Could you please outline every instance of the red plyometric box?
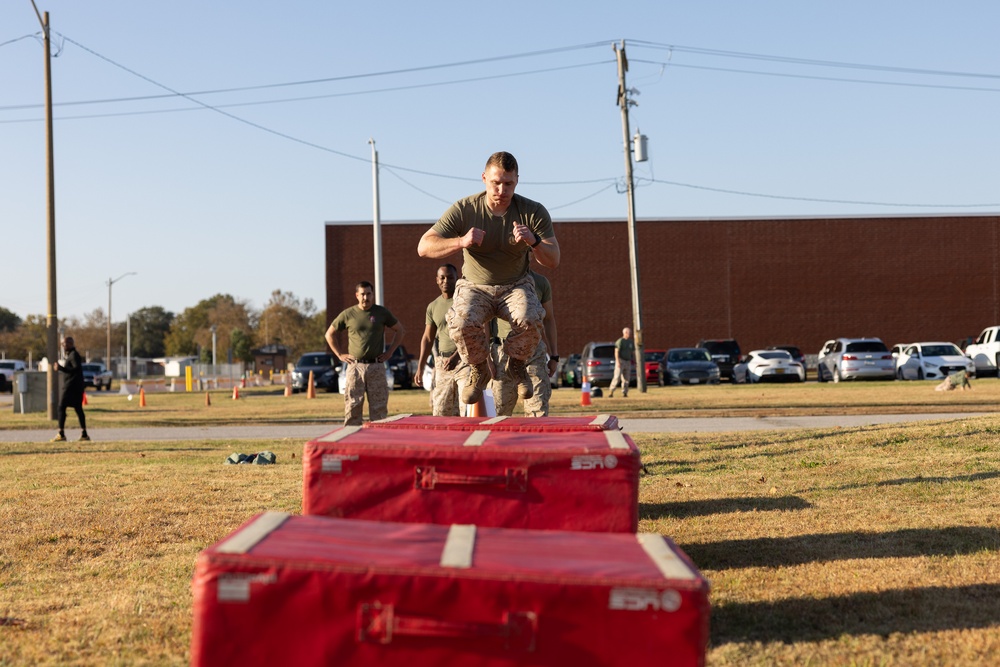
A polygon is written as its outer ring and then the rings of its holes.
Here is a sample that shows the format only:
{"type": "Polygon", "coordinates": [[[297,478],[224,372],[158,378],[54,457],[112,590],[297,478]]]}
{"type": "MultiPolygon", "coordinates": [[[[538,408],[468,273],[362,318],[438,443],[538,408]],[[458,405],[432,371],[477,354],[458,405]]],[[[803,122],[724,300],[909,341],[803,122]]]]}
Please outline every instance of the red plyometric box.
{"type": "Polygon", "coordinates": [[[376,522],[264,513],[199,555],[192,584],[193,596],[192,665],[257,665],[446,666],[520,667],[582,665],[704,665],[709,623],[708,583],[682,551],[668,539],[654,534],[605,534],[376,522]]]}
{"type": "Polygon", "coordinates": [[[617,416],[605,414],[593,416],[565,417],[450,417],[404,414],[400,414],[378,421],[365,423],[364,428],[417,428],[447,430],[481,430],[535,432],[564,432],[614,430],[619,429],[617,416]]]}
{"type": "Polygon", "coordinates": [[[344,427],[305,444],[303,458],[303,514],[422,523],[469,523],[499,527],[635,533],[638,523],[638,479],[641,466],[640,454],[632,439],[618,431],[527,433],[516,432],[344,427]]]}

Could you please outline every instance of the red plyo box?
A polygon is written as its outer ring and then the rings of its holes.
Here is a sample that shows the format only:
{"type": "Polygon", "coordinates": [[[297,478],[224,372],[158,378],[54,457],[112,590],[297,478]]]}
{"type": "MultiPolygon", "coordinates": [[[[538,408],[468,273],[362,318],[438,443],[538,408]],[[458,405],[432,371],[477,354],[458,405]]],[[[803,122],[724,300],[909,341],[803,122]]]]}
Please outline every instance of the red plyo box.
{"type": "Polygon", "coordinates": [[[638,523],[638,480],[641,463],[638,449],[630,437],[618,431],[548,432],[472,431],[421,429],[363,428],[343,427],[305,444],[303,456],[303,514],[339,517],[440,524],[465,523],[499,527],[635,533],[638,523]]]}
{"type": "Polygon", "coordinates": [[[557,417],[447,417],[423,415],[399,414],[378,421],[365,423],[364,428],[415,428],[449,430],[484,430],[534,432],[561,432],[615,430],[619,428],[617,416],[606,414],[591,416],[557,417]]]}
{"type": "Polygon", "coordinates": [[[434,667],[451,666],[514,667],[616,665],[704,665],[709,626],[709,584],[683,552],[669,539],[654,534],[590,533],[376,522],[266,513],[253,518],[227,538],[203,551],[198,557],[193,580],[192,666],[318,665],[434,667]]]}

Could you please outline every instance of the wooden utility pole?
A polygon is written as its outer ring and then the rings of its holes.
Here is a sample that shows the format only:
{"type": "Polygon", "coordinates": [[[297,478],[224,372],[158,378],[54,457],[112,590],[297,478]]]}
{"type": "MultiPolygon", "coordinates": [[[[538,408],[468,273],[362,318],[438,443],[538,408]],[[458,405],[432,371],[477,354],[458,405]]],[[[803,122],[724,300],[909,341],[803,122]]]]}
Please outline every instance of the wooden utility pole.
{"type": "Polygon", "coordinates": [[[634,186],[630,137],[628,106],[637,104],[629,98],[629,91],[626,86],[626,73],[628,66],[625,50],[625,43],[623,39],[620,47],[613,45],[617,58],[619,80],[618,101],[621,111],[624,145],[628,208],[628,233],[633,315],[633,325],[635,344],[635,369],[638,388],[642,393],[646,393],[646,383],[643,351],[644,347],[642,323],[638,257],[636,225],[634,206],[634,186]]]}

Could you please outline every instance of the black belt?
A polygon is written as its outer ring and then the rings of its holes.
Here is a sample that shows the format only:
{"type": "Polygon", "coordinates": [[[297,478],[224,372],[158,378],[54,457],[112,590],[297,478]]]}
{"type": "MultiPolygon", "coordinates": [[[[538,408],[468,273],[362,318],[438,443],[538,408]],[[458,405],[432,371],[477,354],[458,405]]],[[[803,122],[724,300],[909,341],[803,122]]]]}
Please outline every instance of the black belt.
{"type": "Polygon", "coordinates": [[[364,359],[356,359],[357,364],[358,363],[363,363],[368,364],[375,363],[379,360],[375,359],[368,360],[364,359]]]}

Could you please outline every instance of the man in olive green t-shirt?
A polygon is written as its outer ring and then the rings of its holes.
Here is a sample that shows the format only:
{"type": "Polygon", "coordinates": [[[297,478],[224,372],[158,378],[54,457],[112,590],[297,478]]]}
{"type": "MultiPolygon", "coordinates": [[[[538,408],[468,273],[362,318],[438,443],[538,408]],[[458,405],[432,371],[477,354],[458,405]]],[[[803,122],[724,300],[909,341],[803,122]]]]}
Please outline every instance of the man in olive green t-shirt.
{"type": "Polygon", "coordinates": [[[512,331],[503,344],[508,360],[507,371],[517,384],[520,398],[531,398],[533,390],[524,365],[537,347],[544,314],[528,272],[529,260],[532,255],[543,267],[556,268],[561,257],[549,214],[543,205],[514,193],[518,180],[518,163],[511,153],[499,152],[490,156],[482,176],[486,191],[462,199],[451,206],[437,223],[421,237],[417,248],[419,256],[442,259],[462,250],[464,259],[461,279],[457,282],[453,305],[448,314],[449,330],[462,359],[470,368],[468,382],[462,392],[462,402],[476,404],[491,376],[487,363],[490,351],[489,338],[483,326],[496,316],[510,323],[512,331]]]}
{"type": "Polygon", "coordinates": [[[365,395],[368,397],[370,422],[387,418],[388,390],[385,361],[389,359],[402,340],[405,330],[401,323],[384,307],[374,304],[373,289],[371,283],[362,280],[355,288],[358,305],[345,309],[334,320],[326,332],[325,337],[334,354],[345,364],[345,416],[344,425],[361,425],[365,395]],[[335,334],[346,330],[348,335],[348,347],[345,353],[335,334]],[[393,336],[387,347],[385,340],[385,329],[392,330],[393,336]]]}
{"type": "Polygon", "coordinates": [[[426,307],[425,328],[420,345],[420,353],[416,377],[414,381],[417,386],[422,386],[426,360],[433,353],[434,364],[431,386],[426,388],[430,391],[432,412],[433,416],[459,416],[458,385],[455,371],[459,358],[456,346],[450,336],[446,320],[446,314],[452,305],[457,277],[457,268],[449,263],[438,268],[435,280],[442,293],[426,307]]]}
{"type": "Polygon", "coordinates": [[[630,382],[634,356],[634,344],[631,338],[631,328],[625,327],[622,331],[622,337],[617,340],[615,344],[615,369],[609,392],[609,397],[613,397],[616,386],[620,378],[623,396],[627,397],[630,382]]]}

